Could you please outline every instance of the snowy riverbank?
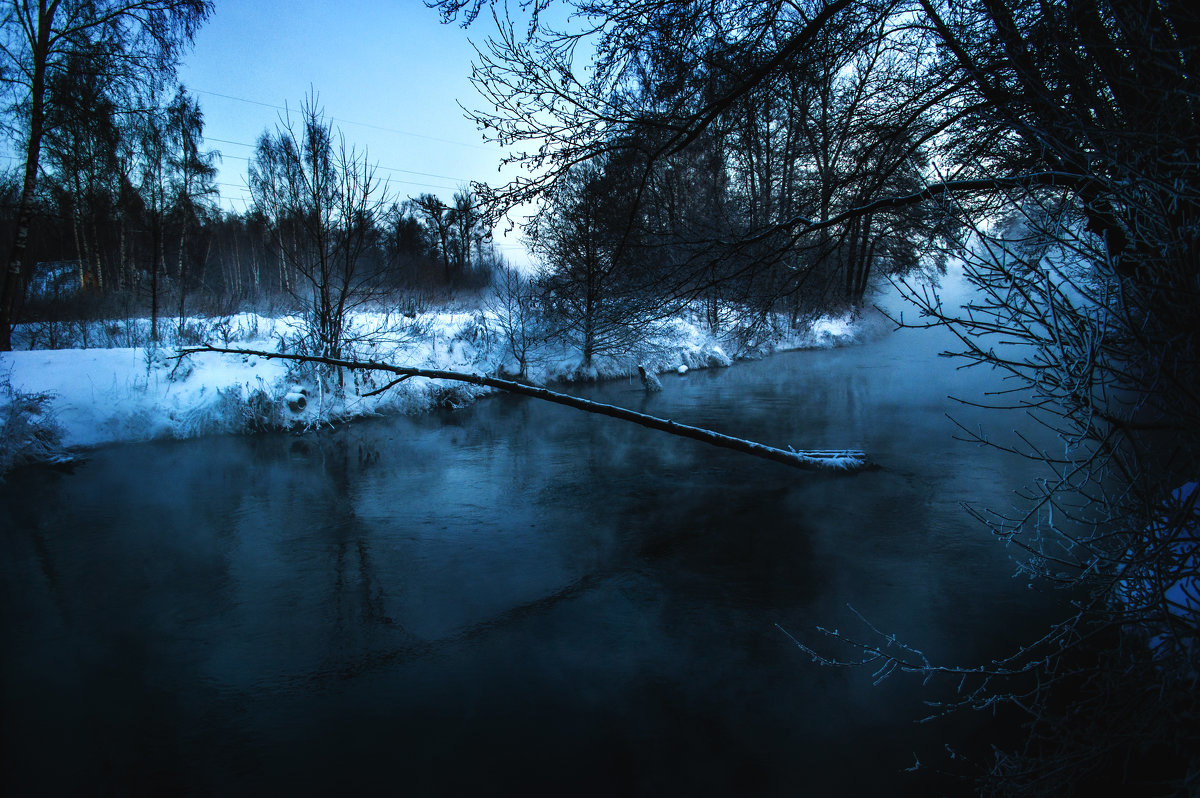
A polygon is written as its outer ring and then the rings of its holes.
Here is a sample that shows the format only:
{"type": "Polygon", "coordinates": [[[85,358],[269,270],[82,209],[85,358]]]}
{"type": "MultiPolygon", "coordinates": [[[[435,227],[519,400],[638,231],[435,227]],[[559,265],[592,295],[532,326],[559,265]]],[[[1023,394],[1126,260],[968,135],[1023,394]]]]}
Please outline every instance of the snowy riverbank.
{"type": "MultiPolygon", "coordinates": [[[[175,346],[39,349],[0,353],[0,470],[31,460],[52,458],[59,452],[123,441],[192,437],[276,427],[312,427],[380,413],[417,412],[439,405],[465,404],[488,390],[458,383],[449,385],[415,377],[374,396],[370,394],[385,383],[379,375],[348,376],[340,392],[323,387],[310,368],[267,358],[208,353],[177,359],[175,346]]],[[[359,356],[403,366],[478,373],[510,373],[516,369],[494,317],[485,312],[435,311],[398,319],[365,313],[354,319],[357,330],[389,330],[358,349],[359,356]]],[[[804,328],[774,334],[748,348],[709,331],[692,319],[673,318],[634,351],[596,358],[588,375],[603,379],[636,378],[638,364],[656,372],[730,365],[738,356],[758,356],[786,349],[830,347],[853,343],[878,326],[847,316],[817,318],[804,328]]],[[[243,314],[218,320],[195,319],[187,326],[213,345],[276,352],[286,348],[298,329],[299,320],[243,314]]],[[[562,345],[547,345],[530,352],[527,377],[538,383],[566,382],[579,377],[579,352],[562,345]]]]}

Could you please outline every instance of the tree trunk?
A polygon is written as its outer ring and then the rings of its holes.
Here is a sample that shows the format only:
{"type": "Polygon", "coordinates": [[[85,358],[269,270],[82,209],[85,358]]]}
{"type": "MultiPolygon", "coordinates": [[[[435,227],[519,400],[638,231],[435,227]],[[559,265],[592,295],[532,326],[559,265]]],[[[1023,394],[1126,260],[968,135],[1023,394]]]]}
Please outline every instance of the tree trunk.
{"type": "Polygon", "coordinates": [[[89,257],[88,262],[93,278],[92,288],[99,292],[104,291],[103,260],[100,253],[100,239],[95,222],[95,213],[93,212],[91,219],[91,245],[88,249],[89,255],[95,257],[89,257]]]}
{"type": "Polygon", "coordinates": [[[44,12],[39,13],[37,39],[34,49],[30,102],[30,128],[26,154],[23,187],[16,214],[16,227],[8,264],[0,291],[0,351],[11,351],[11,332],[14,324],[18,293],[22,293],[22,273],[32,220],[34,195],[45,120],[45,79],[49,48],[50,20],[44,12]]]}
{"type": "Polygon", "coordinates": [[[117,290],[128,289],[131,284],[129,277],[129,269],[127,252],[126,229],[126,222],[124,213],[122,210],[119,220],[119,246],[117,282],[117,290]]]}
{"type": "Polygon", "coordinates": [[[185,323],[186,283],[186,273],[185,250],[187,227],[187,219],[185,217],[181,223],[178,265],[179,298],[178,309],[179,331],[183,331],[185,323]]]}
{"type": "Polygon", "coordinates": [[[212,250],[214,245],[213,236],[210,234],[207,239],[204,249],[204,256],[199,263],[199,271],[196,278],[199,286],[203,289],[206,285],[207,275],[207,268],[210,262],[212,250]]]}
{"type": "MultiPolygon", "coordinates": [[[[153,216],[152,223],[151,282],[151,341],[157,343],[159,339],[158,332],[158,302],[159,292],[158,287],[160,267],[166,259],[162,256],[163,248],[163,233],[160,207],[155,207],[152,211],[153,216]]],[[[157,199],[153,205],[158,206],[157,199]]]]}
{"type": "Polygon", "coordinates": [[[451,285],[452,281],[451,277],[450,256],[448,246],[447,233],[443,224],[438,224],[438,231],[442,250],[443,258],[445,281],[447,286],[451,285]]]}
{"type": "Polygon", "coordinates": [[[84,269],[84,265],[87,259],[81,232],[81,225],[78,214],[78,207],[77,198],[73,195],[70,210],[70,218],[71,228],[75,246],[79,272],[78,290],[81,291],[85,288],[84,269]]]}

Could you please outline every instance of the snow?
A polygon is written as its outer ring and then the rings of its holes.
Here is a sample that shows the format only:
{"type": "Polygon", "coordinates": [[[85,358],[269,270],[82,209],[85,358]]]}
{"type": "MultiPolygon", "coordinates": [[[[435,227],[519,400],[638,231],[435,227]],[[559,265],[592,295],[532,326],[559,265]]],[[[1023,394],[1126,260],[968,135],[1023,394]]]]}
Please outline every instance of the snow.
{"type": "Polygon", "coordinates": [[[63,442],[70,447],[88,447],[116,441],[193,436],[213,430],[200,423],[203,412],[217,401],[219,392],[232,389],[245,390],[252,386],[267,390],[286,375],[285,363],[257,358],[197,358],[186,364],[173,360],[166,349],[122,348],[101,350],[95,349],[45,350],[7,353],[0,362],[14,390],[50,393],[54,398],[52,408],[63,431],[63,442]]]}
{"type": "MultiPolygon", "coordinates": [[[[169,323],[178,345],[123,346],[119,344],[147,339],[148,320],[101,323],[92,329],[74,328],[70,341],[106,344],[112,348],[31,349],[0,354],[0,411],[22,396],[47,395],[45,424],[56,424],[62,446],[72,449],[136,440],[184,438],[273,427],[311,427],[380,413],[419,412],[437,405],[462,405],[490,391],[475,386],[413,378],[374,396],[366,395],[386,385],[393,376],[380,373],[345,374],[341,389],[329,379],[320,379],[312,367],[276,359],[204,352],[179,358],[179,346],[203,342],[216,346],[274,352],[295,350],[302,323],[295,317],[272,318],[242,314],[218,319],[190,318],[182,335],[169,323]]],[[[581,366],[578,351],[561,344],[542,345],[531,353],[526,378],[538,384],[636,376],[639,363],[651,374],[730,365],[739,356],[760,356],[783,349],[839,346],[859,340],[868,326],[849,315],[819,318],[799,330],[788,330],[748,344],[713,334],[693,318],[680,317],[670,320],[655,337],[620,355],[597,356],[588,369],[581,366]]],[[[439,310],[406,316],[367,312],[354,316],[352,328],[361,337],[350,356],[402,366],[512,376],[516,371],[493,313],[486,311],[439,310]]],[[[39,331],[17,328],[15,341],[35,342],[39,331]]]]}

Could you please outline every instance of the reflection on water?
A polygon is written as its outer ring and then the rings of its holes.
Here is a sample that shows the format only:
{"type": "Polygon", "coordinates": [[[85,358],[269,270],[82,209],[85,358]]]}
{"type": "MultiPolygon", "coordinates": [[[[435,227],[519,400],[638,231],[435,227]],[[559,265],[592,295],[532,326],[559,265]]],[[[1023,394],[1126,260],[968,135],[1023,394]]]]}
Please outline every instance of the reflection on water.
{"type": "Polygon", "coordinates": [[[1049,601],[1015,580],[1005,554],[958,507],[966,499],[1004,506],[1023,465],[953,441],[946,394],[980,391],[988,379],[955,372],[929,334],[905,332],[853,349],[798,353],[668,380],[663,393],[649,396],[622,382],[589,391],[606,401],[778,445],[863,448],[885,468],[849,478],[806,473],[528,399],[497,397],[466,410],[371,422],[309,436],[270,435],[107,448],[71,474],[24,471],[0,487],[0,675],[0,791],[9,794],[336,794],[385,787],[394,793],[445,794],[471,789],[491,794],[841,794],[952,791],[963,786],[901,773],[914,759],[933,760],[944,741],[991,733],[987,717],[914,726],[931,694],[903,677],[872,688],[870,673],[826,670],[812,665],[774,625],[810,638],[815,625],[851,626],[854,609],[939,658],[964,662],[1001,653],[1028,629],[1049,601]]]}

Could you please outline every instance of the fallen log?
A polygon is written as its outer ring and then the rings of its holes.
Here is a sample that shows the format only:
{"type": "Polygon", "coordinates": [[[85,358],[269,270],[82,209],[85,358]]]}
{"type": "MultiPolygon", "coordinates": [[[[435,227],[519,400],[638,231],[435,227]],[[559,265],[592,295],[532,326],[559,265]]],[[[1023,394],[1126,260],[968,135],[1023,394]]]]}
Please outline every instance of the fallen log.
{"type": "Polygon", "coordinates": [[[457,381],[526,396],[621,420],[805,470],[825,470],[843,473],[853,473],[877,468],[861,450],[808,450],[782,449],[614,406],[577,397],[528,384],[470,373],[408,367],[367,360],[363,361],[244,349],[203,346],[180,349],[177,358],[206,353],[228,354],[324,364],[329,366],[395,374],[398,378],[364,396],[379,394],[410,378],[423,377],[428,379],[457,381]]]}

